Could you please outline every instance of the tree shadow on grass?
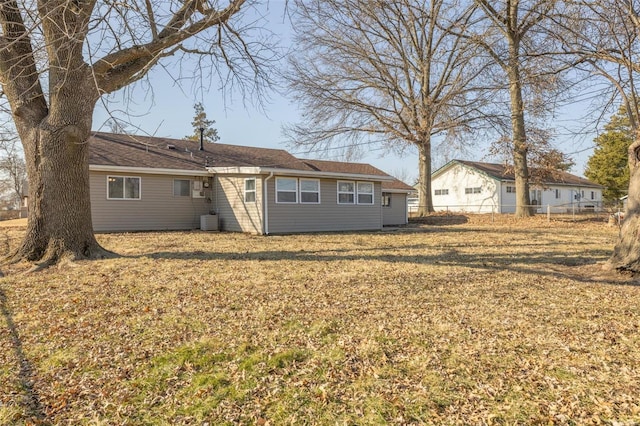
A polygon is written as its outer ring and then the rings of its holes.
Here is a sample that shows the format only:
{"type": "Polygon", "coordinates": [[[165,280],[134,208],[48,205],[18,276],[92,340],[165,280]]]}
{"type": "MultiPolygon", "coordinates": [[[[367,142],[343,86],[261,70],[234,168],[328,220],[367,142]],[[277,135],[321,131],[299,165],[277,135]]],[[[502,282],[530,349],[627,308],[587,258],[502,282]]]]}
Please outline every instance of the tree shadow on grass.
{"type": "Polygon", "coordinates": [[[40,400],[40,396],[35,388],[33,378],[34,374],[32,365],[25,355],[20,337],[15,323],[12,314],[7,305],[7,298],[5,292],[0,287],[0,312],[4,318],[8,329],[11,342],[16,360],[19,366],[18,377],[22,393],[22,400],[21,404],[25,412],[27,418],[36,424],[45,425],[50,424],[46,420],[46,416],[40,400]]]}
{"type": "Polygon", "coordinates": [[[222,253],[206,251],[157,252],[139,256],[155,259],[168,259],[210,261],[297,261],[301,262],[368,261],[379,261],[391,263],[406,263],[409,269],[411,265],[428,264],[443,266],[462,266],[481,271],[511,271],[515,273],[533,274],[550,278],[564,277],[586,283],[627,284],[638,285],[634,282],[619,276],[603,273],[594,273],[609,256],[611,251],[604,249],[584,250],[573,254],[560,250],[548,250],[543,253],[521,253],[517,254],[501,253],[464,253],[455,246],[450,246],[438,253],[420,254],[401,254],[404,249],[415,249],[415,245],[403,247],[395,247],[400,253],[381,254],[379,249],[336,249],[289,251],[279,250],[238,253],[222,253]]]}
{"type": "Polygon", "coordinates": [[[465,224],[469,222],[469,217],[465,215],[461,214],[434,214],[422,217],[413,217],[409,218],[409,225],[428,225],[433,226],[452,225],[456,225],[465,224]]]}

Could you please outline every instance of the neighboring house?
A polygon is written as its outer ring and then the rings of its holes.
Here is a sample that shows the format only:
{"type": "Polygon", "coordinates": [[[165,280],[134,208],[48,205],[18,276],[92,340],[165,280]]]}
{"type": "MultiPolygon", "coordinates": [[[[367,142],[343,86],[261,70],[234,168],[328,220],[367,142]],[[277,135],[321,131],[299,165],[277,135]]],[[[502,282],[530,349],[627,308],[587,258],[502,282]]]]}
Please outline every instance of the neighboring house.
{"type": "Polygon", "coordinates": [[[325,231],[375,230],[387,225],[407,224],[407,194],[412,188],[368,164],[300,159],[283,150],[210,143],[200,145],[193,141],[103,133],[96,133],[89,139],[90,151],[89,166],[93,226],[95,231],[127,231],[197,229],[214,214],[217,224],[212,229],[262,234],[325,231]]]}
{"type": "MultiPolygon", "coordinates": [[[[515,176],[504,165],[460,160],[453,160],[432,174],[432,190],[434,209],[438,211],[457,211],[487,213],[515,213],[515,176]]],[[[546,211],[546,206],[550,206],[554,212],[567,212],[585,210],[600,210],[602,206],[602,186],[580,177],[564,172],[558,172],[556,177],[540,186],[530,185],[531,204],[539,206],[541,211],[546,211]]]]}

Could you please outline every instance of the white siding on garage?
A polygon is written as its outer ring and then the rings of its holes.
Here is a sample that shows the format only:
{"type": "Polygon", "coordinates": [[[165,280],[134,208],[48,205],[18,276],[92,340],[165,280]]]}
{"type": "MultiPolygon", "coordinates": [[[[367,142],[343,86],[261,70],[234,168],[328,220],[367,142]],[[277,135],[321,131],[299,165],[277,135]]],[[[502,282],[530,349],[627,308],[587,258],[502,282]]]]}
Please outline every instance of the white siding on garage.
{"type": "MultiPolygon", "coordinates": [[[[553,184],[543,188],[531,185],[530,191],[541,191],[541,201],[538,208],[538,212],[546,212],[547,206],[550,206],[553,213],[570,212],[576,209],[580,210],[586,208],[592,209],[599,211],[602,206],[602,192],[601,188],[553,184]]],[[[502,213],[508,213],[515,212],[515,182],[502,182],[502,213]]]]}
{"type": "Polygon", "coordinates": [[[372,205],[346,205],[337,203],[337,179],[320,179],[320,204],[286,203],[275,203],[275,187],[276,177],[267,181],[268,193],[268,218],[269,224],[268,233],[284,233],[307,232],[332,231],[373,230],[382,228],[381,186],[379,182],[374,183],[374,199],[372,205]]]}
{"type": "Polygon", "coordinates": [[[432,179],[432,187],[433,203],[435,211],[454,211],[480,213],[500,212],[500,191],[499,182],[476,170],[457,164],[432,179]],[[467,188],[471,188],[471,193],[466,193],[467,188]]]}
{"type": "Polygon", "coordinates": [[[94,230],[98,232],[113,231],[177,230],[196,229],[200,227],[200,216],[208,213],[211,208],[211,191],[208,189],[205,198],[195,198],[191,196],[177,197],[173,195],[174,179],[202,180],[202,177],[159,175],[127,173],[128,174],[100,172],[91,171],[90,176],[90,189],[92,218],[94,230]],[[140,177],[140,199],[130,200],[107,200],[107,176],[131,176],[140,177]]]}
{"type": "Polygon", "coordinates": [[[501,206],[500,213],[514,213],[515,211],[516,198],[515,189],[515,182],[501,182],[501,206]]]}

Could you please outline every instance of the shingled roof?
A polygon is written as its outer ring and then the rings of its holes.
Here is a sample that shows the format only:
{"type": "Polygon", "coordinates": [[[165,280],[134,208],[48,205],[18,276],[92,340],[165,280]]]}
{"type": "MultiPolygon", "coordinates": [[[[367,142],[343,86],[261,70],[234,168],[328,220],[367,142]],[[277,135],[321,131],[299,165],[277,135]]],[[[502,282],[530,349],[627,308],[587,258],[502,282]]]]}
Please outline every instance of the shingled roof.
{"type": "MultiPolygon", "coordinates": [[[[318,171],[336,173],[359,174],[363,175],[382,176],[388,177],[389,175],[386,173],[369,164],[364,163],[342,162],[324,160],[308,159],[303,159],[304,163],[318,171]]],[[[389,190],[412,191],[415,189],[414,188],[399,180],[394,178],[392,181],[383,181],[382,188],[389,190]]]]}
{"type": "MultiPolygon", "coordinates": [[[[454,160],[435,172],[436,175],[441,170],[443,170],[452,163],[456,162],[476,169],[495,179],[503,181],[515,181],[515,176],[512,170],[501,164],[479,162],[463,160],[454,160]]],[[[589,180],[563,171],[557,171],[553,177],[551,177],[543,183],[548,184],[567,185],[574,186],[600,187],[602,186],[589,180]]]]}
{"type": "Polygon", "coordinates": [[[295,157],[284,150],[231,145],[215,143],[205,143],[203,152],[199,150],[199,143],[194,141],[156,137],[151,137],[105,133],[95,133],[89,140],[90,148],[89,165],[96,165],[130,167],[159,168],[182,170],[194,170],[205,171],[207,167],[263,167],[310,171],[314,170],[295,157]]]}
{"type": "Polygon", "coordinates": [[[89,139],[90,151],[89,164],[96,166],[131,167],[205,172],[208,167],[217,168],[257,167],[271,169],[280,169],[294,171],[340,174],[350,175],[381,176],[383,183],[383,189],[412,191],[413,188],[398,180],[391,180],[388,174],[368,164],[319,160],[302,160],[281,149],[262,148],[214,143],[204,143],[202,152],[198,142],[179,139],[96,132],[89,139]]]}

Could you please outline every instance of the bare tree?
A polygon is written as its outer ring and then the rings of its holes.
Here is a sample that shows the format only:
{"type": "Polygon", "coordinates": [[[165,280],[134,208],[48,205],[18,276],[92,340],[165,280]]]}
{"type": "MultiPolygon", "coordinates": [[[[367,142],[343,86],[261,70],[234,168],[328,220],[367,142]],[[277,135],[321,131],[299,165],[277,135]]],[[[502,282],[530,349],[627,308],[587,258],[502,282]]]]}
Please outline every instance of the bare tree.
{"type": "Polygon", "coordinates": [[[105,124],[111,133],[122,134],[128,134],[129,132],[127,128],[127,123],[125,123],[125,122],[112,117],[107,120],[105,124]]]}
{"type": "MultiPolygon", "coordinates": [[[[560,177],[560,172],[567,172],[575,163],[569,156],[552,146],[553,135],[547,130],[530,126],[527,130],[527,138],[528,142],[527,159],[528,169],[529,175],[528,182],[537,186],[544,186],[546,182],[560,177]]],[[[492,144],[489,151],[493,155],[502,158],[507,166],[508,171],[515,174],[514,168],[512,163],[514,146],[510,138],[503,137],[492,144]]]]}
{"type": "Polygon", "coordinates": [[[389,150],[401,151],[410,146],[416,147],[419,155],[419,214],[423,215],[433,211],[431,192],[431,150],[434,137],[454,138],[471,130],[470,124],[480,116],[483,102],[476,94],[474,83],[484,69],[478,46],[457,35],[473,23],[475,6],[456,1],[434,0],[296,0],[294,15],[298,52],[291,58],[291,70],[287,78],[295,98],[301,106],[305,122],[285,128],[285,133],[294,145],[308,147],[321,151],[333,146],[352,146],[377,145],[389,150]]]}
{"type": "Polygon", "coordinates": [[[469,29],[471,36],[490,55],[501,70],[508,84],[512,151],[516,193],[516,217],[525,217],[532,214],[530,209],[528,152],[532,143],[527,136],[526,114],[542,113],[546,103],[541,95],[556,79],[557,70],[553,67],[549,67],[545,53],[550,53],[546,44],[548,40],[544,26],[544,22],[551,22],[554,10],[558,1],[554,0],[512,0],[500,1],[474,0],[491,23],[488,29],[478,24],[479,31],[473,28],[469,29]]]}
{"type": "Polygon", "coordinates": [[[0,134],[0,182],[2,182],[2,188],[8,192],[8,200],[9,204],[12,208],[19,209],[22,203],[22,199],[27,177],[26,174],[26,165],[20,148],[18,139],[14,132],[8,129],[0,134]]]}
{"type": "Polygon", "coordinates": [[[633,140],[628,149],[627,153],[630,176],[626,215],[617,242],[608,264],[609,268],[626,271],[640,272],[640,241],[638,237],[640,230],[640,99],[636,82],[640,76],[640,6],[637,1],[627,0],[595,0],[577,2],[572,14],[575,18],[564,40],[567,52],[580,55],[583,60],[581,69],[594,76],[603,78],[609,85],[609,90],[603,89],[601,97],[605,104],[601,111],[606,111],[608,107],[617,107],[621,102],[628,117],[633,140]]]}
{"type": "Polygon", "coordinates": [[[243,25],[242,15],[253,3],[249,0],[212,1],[208,0],[100,2],[93,1],[41,0],[22,2],[15,0],[0,0],[0,81],[24,149],[30,188],[28,225],[25,238],[12,259],[25,258],[45,265],[63,259],[93,258],[111,255],[96,242],[92,227],[89,191],[88,145],[94,108],[100,98],[143,79],[152,67],[174,55],[199,55],[199,68],[220,78],[222,84],[239,86],[267,83],[261,66],[270,53],[266,48],[264,38],[252,43],[246,33],[252,29],[243,25]]]}

